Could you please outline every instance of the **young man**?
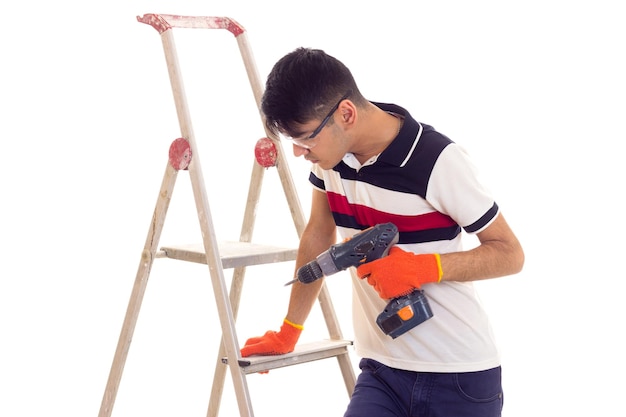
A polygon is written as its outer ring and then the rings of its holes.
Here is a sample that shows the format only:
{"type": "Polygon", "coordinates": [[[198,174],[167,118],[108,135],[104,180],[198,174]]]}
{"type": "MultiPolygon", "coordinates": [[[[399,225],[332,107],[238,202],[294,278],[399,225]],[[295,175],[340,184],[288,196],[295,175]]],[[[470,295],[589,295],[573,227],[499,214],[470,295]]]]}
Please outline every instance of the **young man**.
{"type": "MultiPolygon", "coordinates": [[[[312,260],[336,242],[336,231],[345,239],[375,224],[392,222],[399,228],[400,239],[387,256],[352,269],[355,349],[361,360],[361,371],[345,417],[415,416],[420,415],[455,417],[500,417],[503,402],[500,361],[488,320],[475,294],[472,281],[503,276],[520,272],[524,261],[523,250],[489,192],[479,183],[472,165],[463,149],[428,125],[418,122],[403,108],[396,105],[370,102],[362,96],[348,68],[339,61],[320,50],[299,48],[285,56],[276,63],[267,80],[262,106],[268,128],[292,140],[294,153],[312,162],[310,181],[314,187],[310,217],[301,239],[295,269],[312,260]],[[376,318],[390,299],[407,293],[416,288],[423,288],[434,316],[396,339],[383,334],[376,324],[376,318]],[[480,244],[471,250],[462,250],[461,231],[478,236],[480,244]]],[[[279,332],[269,331],[263,336],[249,339],[242,349],[242,356],[282,354],[293,350],[320,289],[322,279],[310,284],[294,283],[286,317],[279,332]]]]}

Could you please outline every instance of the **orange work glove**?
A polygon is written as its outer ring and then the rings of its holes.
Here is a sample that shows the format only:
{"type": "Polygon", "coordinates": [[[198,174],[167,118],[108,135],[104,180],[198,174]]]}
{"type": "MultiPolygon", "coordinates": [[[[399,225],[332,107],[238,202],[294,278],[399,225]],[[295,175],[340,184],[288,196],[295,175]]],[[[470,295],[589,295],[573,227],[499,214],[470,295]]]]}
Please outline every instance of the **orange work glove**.
{"type": "Polygon", "coordinates": [[[285,354],[293,351],[304,326],[295,324],[285,319],[279,332],[271,331],[267,331],[262,337],[254,337],[247,340],[244,346],[241,350],[242,357],[254,355],[276,355],[285,354]]]}
{"type": "Polygon", "coordinates": [[[416,288],[420,289],[422,284],[440,282],[442,275],[441,263],[439,254],[416,254],[405,251],[395,246],[390,249],[388,256],[363,264],[357,268],[357,274],[362,279],[366,278],[369,284],[373,286],[382,299],[391,299],[408,294],[416,288]]]}

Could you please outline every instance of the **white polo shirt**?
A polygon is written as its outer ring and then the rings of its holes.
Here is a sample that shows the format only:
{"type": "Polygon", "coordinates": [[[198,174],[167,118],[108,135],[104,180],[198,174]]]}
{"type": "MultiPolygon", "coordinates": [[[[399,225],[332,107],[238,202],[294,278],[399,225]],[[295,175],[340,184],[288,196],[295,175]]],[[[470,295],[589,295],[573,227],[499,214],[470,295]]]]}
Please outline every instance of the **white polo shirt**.
{"type": "MultiPolygon", "coordinates": [[[[417,253],[448,253],[462,250],[461,233],[477,233],[489,225],[498,215],[498,207],[491,195],[479,182],[474,167],[463,149],[430,126],[416,122],[405,109],[391,104],[373,103],[385,110],[405,117],[402,129],[396,138],[382,153],[361,165],[352,154],[347,154],[337,166],[330,170],[323,170],[314,164],[309,178],[313,186],[326,193],[341,238],[346,238],[375,224],[393,222],[400,231],[399,248],[417,253]]],[[[424,285],[423,289],[433,312],[433,317],[395,339],[383,334],[375,320],[387,304],[366,281],[360,280],[353,269],[353,312],[356,352],[359,356],[371,358],[391,367],[422,372],[467,372],[489,369],[500,365],[500,359],[489,322],[472,283],[446,282],[424,285]]]]}

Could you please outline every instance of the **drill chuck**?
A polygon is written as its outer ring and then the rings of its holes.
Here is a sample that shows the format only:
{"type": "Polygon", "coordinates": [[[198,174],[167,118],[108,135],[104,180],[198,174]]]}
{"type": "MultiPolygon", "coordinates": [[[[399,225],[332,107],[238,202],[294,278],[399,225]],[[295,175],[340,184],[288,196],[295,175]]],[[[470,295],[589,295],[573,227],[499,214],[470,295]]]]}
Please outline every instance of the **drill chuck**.
{"type": "Polygon", "coordinates": [[[299,281],[306,284],[311,283],[320,278],[324,275],[321,270],[318,263],[313,261],[305,265],[300,268],[297,273],[298,282],[299,281]]]}
{"type": "Polygon", "coordinates": [[[308,263],[298,269],[297,277],[300,282],[308,284],[325,276],[333,275],[339,271],[333,261],[329,251],[325,251],[316,258],[315,260],[308,263]]]}

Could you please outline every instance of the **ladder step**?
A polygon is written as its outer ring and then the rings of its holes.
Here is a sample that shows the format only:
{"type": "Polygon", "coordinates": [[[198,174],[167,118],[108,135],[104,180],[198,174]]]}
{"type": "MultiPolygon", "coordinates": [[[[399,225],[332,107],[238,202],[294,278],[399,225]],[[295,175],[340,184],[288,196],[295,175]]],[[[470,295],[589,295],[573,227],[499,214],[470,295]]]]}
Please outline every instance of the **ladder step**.
{"type": "MultiPolygon", "coordinates": [[[[348,346],[352,346],[353,342],[348,340],[329,340],[325,340],[297,345],[293,352],[284,355],[264,356],[253,356],[239,359],[239,365],[246,374],[256,373],[298,364],[334,357],[348,353],[348,346]]],[[[228,364],[228,358],[224,356],[221,360],[223,364],[228,364]]]]}
{"type": "MultiPolygon", "coordinates": [[[[228,241],[217,244],[222,261],[222,265],[224,269],[247,266],[296,260],[297,249],[291,248],[286,248],[247,242],[238,242],[228,241]]],[[[203,244],[190,244],[189,245],[163,246],[157,256],[203,264],[207,263],[205,250],[203,244]]]]}

